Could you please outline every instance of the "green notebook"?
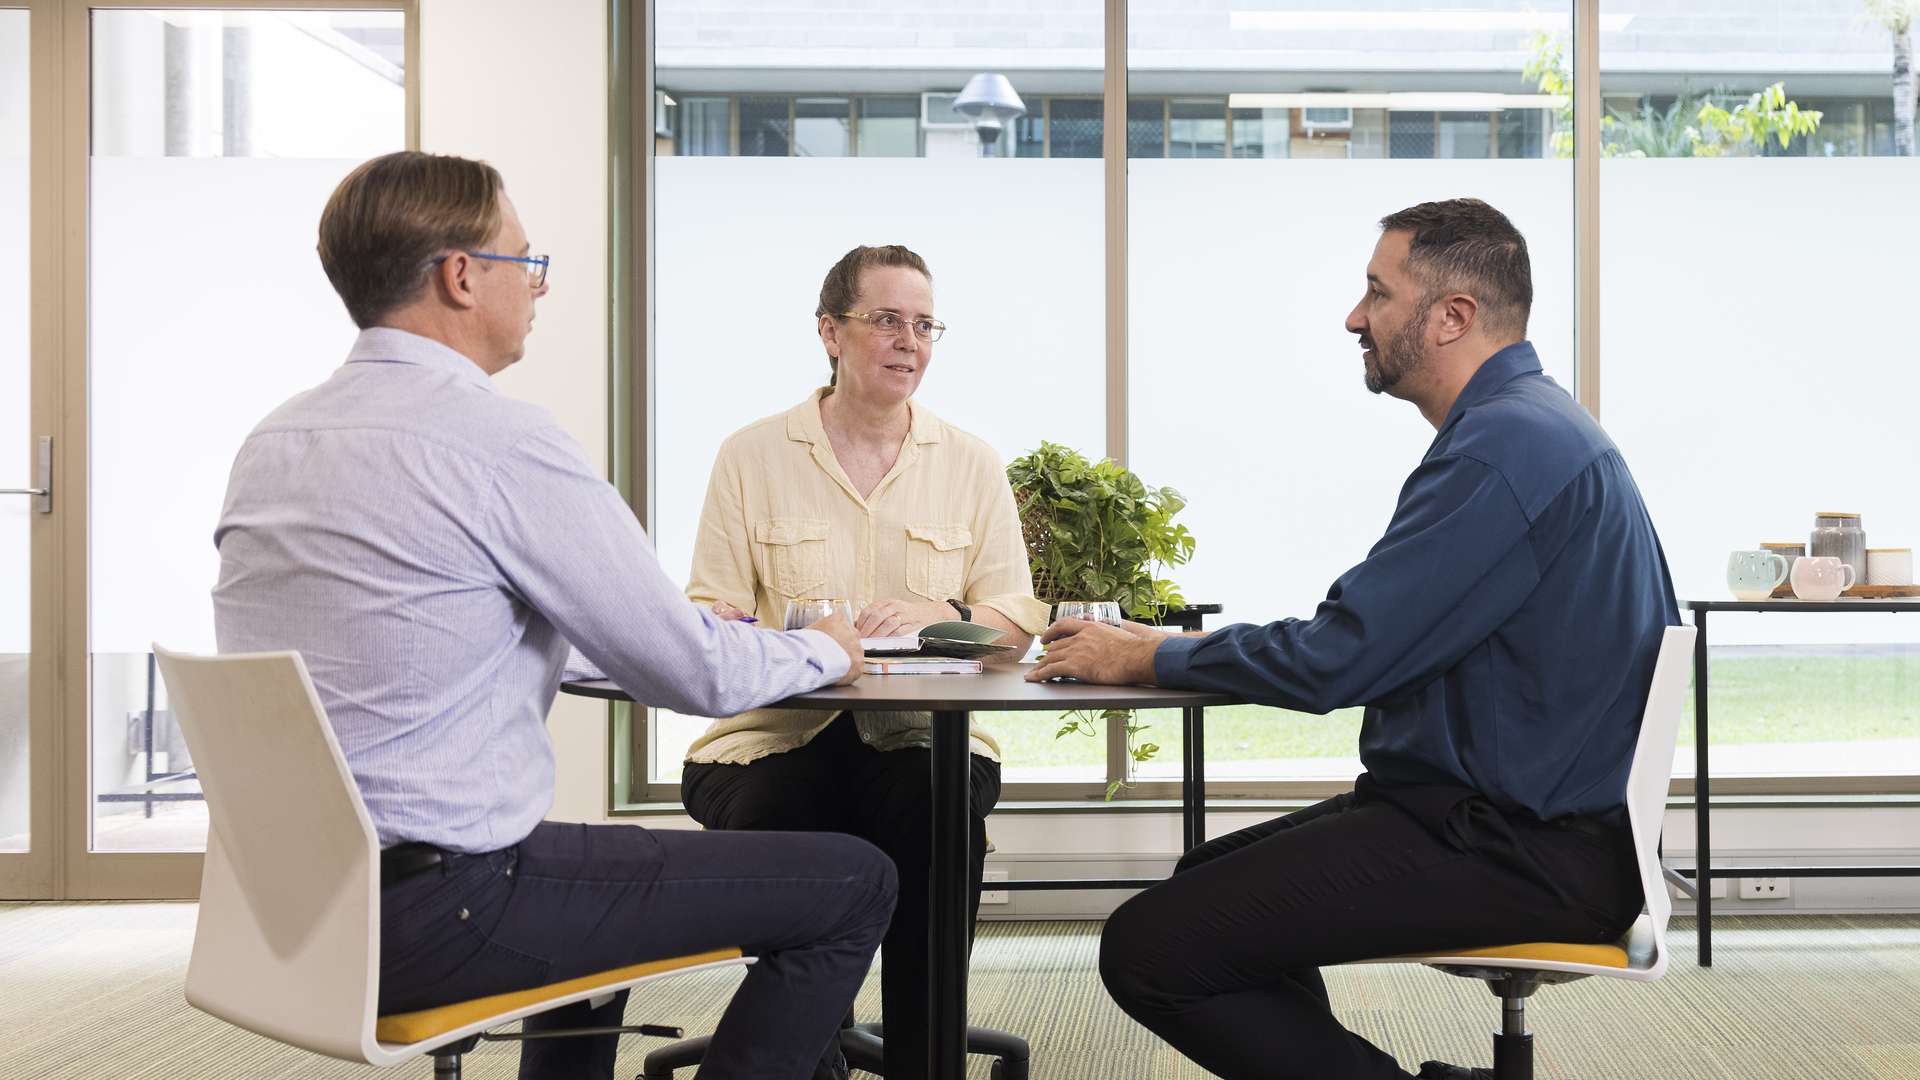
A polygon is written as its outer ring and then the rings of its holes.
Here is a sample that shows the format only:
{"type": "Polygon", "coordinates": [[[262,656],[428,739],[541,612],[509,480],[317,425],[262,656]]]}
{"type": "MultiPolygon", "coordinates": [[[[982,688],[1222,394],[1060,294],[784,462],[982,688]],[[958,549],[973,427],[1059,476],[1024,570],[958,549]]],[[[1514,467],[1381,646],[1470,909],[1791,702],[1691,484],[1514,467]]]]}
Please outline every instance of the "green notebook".
{"type": "Polygon", "coordinates": [[[1012,646],[993,644],[998,639],[1005,636],[1003,631],[975,623],[960,621],[947,621],[927,625],[916,634],[862,639],[863,652],[870,656],[925,656],[967,658],[981,658],[1012,652],[1012,646]]]}

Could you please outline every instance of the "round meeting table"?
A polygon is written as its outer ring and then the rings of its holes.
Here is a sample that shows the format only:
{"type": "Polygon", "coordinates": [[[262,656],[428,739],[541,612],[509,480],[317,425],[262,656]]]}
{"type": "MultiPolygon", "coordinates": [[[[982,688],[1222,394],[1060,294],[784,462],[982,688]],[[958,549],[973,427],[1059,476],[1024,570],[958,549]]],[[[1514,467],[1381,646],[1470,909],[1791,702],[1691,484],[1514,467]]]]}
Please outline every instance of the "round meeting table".
{"type": "MultiPolygon", "coordinates": [[[[1103,686],[1066,682],[1030,683],[1023,678],[1030,664],[989,665],[982,674],[868,675],[849,686],[824,688],[775,703],[769,707],[827,711],[915,711],[932,713],[931,777],[932,783],[930,926],[929,1080],[961,1080],[965,1076],[970,895],[969,866],[969,792],[970,714],[977,711],[1049,711],[1170,708],[1191,709],[1240,703],[1240,699],[1225,694],[1134,686],[1103,686]]],[[[617,701],[634,700],[611,681],[570,682],[561,687],[565,693],[617,701]]]]}

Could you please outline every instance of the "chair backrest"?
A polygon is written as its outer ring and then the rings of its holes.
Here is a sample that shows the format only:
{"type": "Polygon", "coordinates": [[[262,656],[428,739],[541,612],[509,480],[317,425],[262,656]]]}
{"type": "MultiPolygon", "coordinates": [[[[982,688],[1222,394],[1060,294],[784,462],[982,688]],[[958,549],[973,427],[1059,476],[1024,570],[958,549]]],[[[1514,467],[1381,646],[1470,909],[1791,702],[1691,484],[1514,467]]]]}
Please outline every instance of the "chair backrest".
{"type": "Polygon", "coordinates": [[[194,1006],[249,1030],[323,1054],[365,1062],[373,1052],[378,966],[378,845],[371,822],[299,653],[285,652],[202,657],[174,653],[155,645],[158,663],[206,796],[210,822],[197,929],[186,984],[186,998],[194,1006]]]}
{"type": "Polygon", "coordinates": [[[1697,633],[1692,627],[1676,626],[1664,630],[1627,784],[1627,806],[1648,914],[1653,927],[1654,966],[1663,970],[1666,962],[1664,938],[1672,907],[1659,856],[1659,844],[1674,760],[1674,751],[1688,683],[1690,656],[1697,633]]]}

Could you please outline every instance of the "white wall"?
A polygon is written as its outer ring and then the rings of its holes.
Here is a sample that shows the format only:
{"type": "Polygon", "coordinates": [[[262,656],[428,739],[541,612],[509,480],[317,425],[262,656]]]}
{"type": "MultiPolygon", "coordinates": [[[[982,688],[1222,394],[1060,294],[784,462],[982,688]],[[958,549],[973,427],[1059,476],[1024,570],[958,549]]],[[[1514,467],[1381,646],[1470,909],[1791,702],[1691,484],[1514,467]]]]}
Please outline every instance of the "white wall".
{"type": "MultiPolygon", "coordinates": [[[[590,460],[604,467],[608,457],[608,279],[607,8],[603,0],[548,0],[536,6],[513,0],[423,0],[421,6],[422,150],[483,158],[501,170],[535,252],[551,254],[550,294],[542,300],[525,359],[498,378],[502,392],[545,406],[582,444],[590,460]]],[[[603,815],[607,774],[605,707],[563,696],[549,715],[558,761],[558,788],[552,818],[593,821],[603,815]]]]}

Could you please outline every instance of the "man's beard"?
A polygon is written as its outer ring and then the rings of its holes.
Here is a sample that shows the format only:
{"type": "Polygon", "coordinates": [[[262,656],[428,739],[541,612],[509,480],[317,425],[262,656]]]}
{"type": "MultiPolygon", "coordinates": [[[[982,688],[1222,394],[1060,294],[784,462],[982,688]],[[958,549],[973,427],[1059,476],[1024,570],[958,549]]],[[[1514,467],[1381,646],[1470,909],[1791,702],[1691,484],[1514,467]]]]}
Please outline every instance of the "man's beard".
{"type": "Polygon", "coordinates": [[[1425,359],[1422,318],[1416,317],[1409,319],[1385,339],[1372,338],[1373,361],[1364,365],[1364,384],[1371,393],[1378,394],[1389,391],[1401,382],[1406,375],[1424,367],[1425,359]]]}

